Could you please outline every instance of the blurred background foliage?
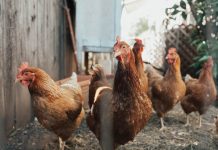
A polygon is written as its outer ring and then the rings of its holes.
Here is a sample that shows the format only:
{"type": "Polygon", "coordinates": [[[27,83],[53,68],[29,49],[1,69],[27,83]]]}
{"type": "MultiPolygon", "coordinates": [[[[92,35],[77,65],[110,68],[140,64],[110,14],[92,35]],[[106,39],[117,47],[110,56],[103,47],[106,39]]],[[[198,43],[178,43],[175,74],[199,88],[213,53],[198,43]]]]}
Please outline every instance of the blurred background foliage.
{"type": "Polygon", "coordinates": [[[140,18],[138,22],[137,21],[135,25],[136,29],[133,34],[133,36],[139,36],[143,34],[145,32],[150,30],[151,31],[156,31],[156,27],[155,27],[154,23],[149,25],[148,20],[146,18],[142,17],[143,18],[140,18]]]}
{"type": "Polygon", "coordinates": [[[140,18],[138,22],[136,24],[136,30],[134,34],[136,36],[138,36],[149,29],[148,20],[144,18],[140,18]]]}

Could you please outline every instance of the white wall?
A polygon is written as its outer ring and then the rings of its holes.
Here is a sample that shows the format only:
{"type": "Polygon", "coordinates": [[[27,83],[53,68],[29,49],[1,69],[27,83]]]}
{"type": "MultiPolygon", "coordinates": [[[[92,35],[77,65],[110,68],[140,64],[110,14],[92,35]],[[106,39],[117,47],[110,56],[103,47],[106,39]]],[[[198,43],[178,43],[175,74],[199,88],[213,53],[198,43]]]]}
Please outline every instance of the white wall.
{"type": "Polygon", "coordinates": [[[78,62],[80,63],[80,67],[82,66],[83,68],[83,46],[87,46],[108,47],[112,47],[115,41],[115,39],[116,35],[120,35],[120,31],[121,7],[121,0],[77,0],[76,3],[76,35],[77,39],[78,57],[78,62]]]}

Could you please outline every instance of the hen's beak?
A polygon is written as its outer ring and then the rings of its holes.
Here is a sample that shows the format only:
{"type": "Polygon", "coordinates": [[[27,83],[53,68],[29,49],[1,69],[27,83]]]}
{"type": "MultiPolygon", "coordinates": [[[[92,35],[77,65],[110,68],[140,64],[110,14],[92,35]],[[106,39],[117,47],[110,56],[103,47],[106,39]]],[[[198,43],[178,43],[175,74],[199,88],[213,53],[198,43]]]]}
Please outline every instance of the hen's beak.
{"type": "Polygon", "coordinates": [[[121,51],[116,51],[115,50],[114,55],[115,58],[121,55],[121,51]]]}
{"type": "Polygon", "coordinates": [[[22,78],[16,78],[15,81],[15,83],[17,83],[21,81],[22,80],[24,79],[22,78]]]}
{"type": "Polygon", "coordinates": [[[15,79],[15,83],[18,83],[20,80],[21,79],[15,79]]]}

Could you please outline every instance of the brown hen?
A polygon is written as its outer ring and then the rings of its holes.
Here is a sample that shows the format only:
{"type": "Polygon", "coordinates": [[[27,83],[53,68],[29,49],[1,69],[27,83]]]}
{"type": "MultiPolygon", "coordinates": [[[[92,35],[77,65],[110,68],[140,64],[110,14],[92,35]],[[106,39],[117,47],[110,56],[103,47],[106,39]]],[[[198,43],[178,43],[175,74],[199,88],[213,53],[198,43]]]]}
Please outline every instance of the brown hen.
{"type": "Polygon", "coordinates": [[[149,81],[149,82],[151,86],[151,91],[150,91],[153,107],[161,121],[161,130],[165,129],[164,128],[164,123],[163,119],[164,115],[174,107],[181,99],[185,94],[186,88],[185,84],[182,79],[180,68],[180,58],[178,54],[177,53],[175,48],[170,48],[166,57],[168,64],[168,69],[166,73],[163,77],[155,73],[153,78],[152,73],[149,73],[150,77],[147,79],[152,81],[153,82],[149,81]]]}
{"type": "Polygon", "coordinates": [[[201,115],[203,115],[207,111],[209,107],[216,99],[216,97],[217,93],[212,71],[213,65],[213,61],[212,57],[209,57],[207,61],[204,64],[201,71],[200,75],[198,79],[194,79],[189,77],[186,82],[186,86],[187,88],[185,97],[182,100],[181,104],[182,108],[187,115],[187,120],[186,125],[189,125],[189,114],[192,112],[198,112],[199,114],[199,127],[201,127],[201,115]]]}
{"type": "Polygon", "coordinates": [[[140,82],[141,83],[143,87],[145,92],[147,93],[148,91],[148,80],[147,75],[144,70],[144,63],[142,59],[142,53],[144,49],[144,44],[143,46],[142,40],[138,39],[135,39],[136,42],[135,43],[133,47],[133,51],[135,58],[135,62],[138,73],[139,74],[140,82]]]}
{"type": "Polygon", "coordinates": [[[53,132],[59,137],[60,145],[60,149],[63,150],[65,146],[65,141],[71,136],[73,131],[79,126],[84,116],[83,103],[82,95],[80,87],[76,85],[78,85],[77,81],[68,82],[61,87],[57,85],[49,75],[44,71],[38,68],[33,67],[29,67],[27,63],[23,63],[20,67],[17,76],[16,80],[20,82],[24,86],[28,87],[33,103],[33,109],[34,113],[38,120],[41,125],[47,129],[53,132]]]}
{"type": "MultiPolygon", "coordinates": [[[[115,76],[114,82],[113,89],[107,88],[107,84],[103,88],[99,87],[99,89],[95,96],[97,98],[93,104],[91,112],[87,115],[87,123],[90,129],[97,137],[102,148],[107,150],[115,149],[117,146],[122,145],[133,139],[140,130],[144,128],[150,117],[152,112],[152,105],[150,100],[145,93],[143,88],[140,83],[138,73],[136,68],[135,63],[134,55],[130,47],[126,42],[122,41],[120,41],[118,37],[117,42],[114,46],[114,52],[115,56],[118,61],[118,65],[115,76]]],[[[99,71],[103,71],[101,68],[99,71]]]]}

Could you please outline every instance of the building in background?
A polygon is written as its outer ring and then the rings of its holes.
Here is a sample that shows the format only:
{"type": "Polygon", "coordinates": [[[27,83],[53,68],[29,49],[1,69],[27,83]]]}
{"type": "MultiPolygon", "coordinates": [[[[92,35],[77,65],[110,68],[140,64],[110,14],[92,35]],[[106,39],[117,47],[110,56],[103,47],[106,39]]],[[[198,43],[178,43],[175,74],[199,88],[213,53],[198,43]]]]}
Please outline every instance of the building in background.
{"type": "Polygon", "coordinates": [[[115,42],[115,36],[120,35],[121,29],[121,22],[120,24],[122,8],[121,1],[122,0],[93,0],[90,4],[90,0],[77,0],[76,3],[76,34],[78,55],[78,63],[79,61],[80,70],[85,70],[84,66],[88,67],[88,58],[89,53],[108,53],[112,52],[112,48],[115,42]]]}

